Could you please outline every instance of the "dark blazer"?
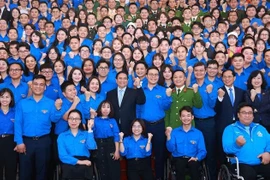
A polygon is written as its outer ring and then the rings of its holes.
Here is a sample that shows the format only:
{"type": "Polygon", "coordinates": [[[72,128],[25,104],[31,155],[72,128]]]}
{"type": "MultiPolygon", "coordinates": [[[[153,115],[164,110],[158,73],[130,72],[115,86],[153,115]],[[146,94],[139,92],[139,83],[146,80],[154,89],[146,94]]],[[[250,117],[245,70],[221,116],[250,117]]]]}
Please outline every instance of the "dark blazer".
{"type": "Polygon", "coordinates": [[[252,102],[250,97],[251,95],[249,89],[246,93],[245,97],[245,101],[249,103],[253,106],[255,110],[254,114],[254,118],[253,122],[259,123],[259,121],[262,125],[269,126],[270,126],[270,92],[267,90],[262,90],[261,96],[261,100],[258,96],[258,95],[256,96],[254,102],[252,102]]]}
{"type": "Polygon", "coordinates": [[[119,126],[120,131],[124,132],[125,136],[130,134],[131,123],[136,117],[136,105],[140,105],[144,104],[146,100],[145,95],[142,89],[143,88],[133,89],[127,87],[125,91],[121,105],[119,105],[118,100],[118,95],[117,88],[112,90],[107,93],[107,100],[111,102],[113,107],[114,113],[114,117],[116,120],[119,126]]]}
{"type": "Polygon", "coordinates": [[[231,104],[231,101],[228,93],[224,85],[223,87],[222,85],[221,89],[226,92],[221,103],[218,99],[217,97],[217,99],[215,107],[216,115],[215,114],[216,126],[216,131],[220,133],[223,133],[223,131],[225,128],[227,126],[232,123],[233,123],[233,114],[235,118],[236,121],[238,119],[237,114],[237,108],[240,103],[244,101],[244,97],[245,91],[241,90],[241,89],[234,86],[234,90],[235,90],[234,94],[235,96],[234,105],[231,104]]]}
{"type": "Polygon", "coordinates": [[[11,15],[10,11],[8,11],[6,7],[5,7],[4,11],[3,11],[1,19],[5,19],[7,22],[8,24],[9,22],[11,19],[11,17],[10,19],[11,15]]]}

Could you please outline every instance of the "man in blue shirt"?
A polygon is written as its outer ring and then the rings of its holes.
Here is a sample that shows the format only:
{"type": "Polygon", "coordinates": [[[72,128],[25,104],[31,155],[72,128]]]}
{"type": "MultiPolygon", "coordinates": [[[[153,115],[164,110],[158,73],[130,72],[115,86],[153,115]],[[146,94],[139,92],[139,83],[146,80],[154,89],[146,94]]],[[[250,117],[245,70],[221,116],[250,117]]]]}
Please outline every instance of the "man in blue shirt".
{"type": "MultiPolygon", "coordinates": [[[[254,109],[249,103],[243,103],[238,106],[237,115],[240,120],[226,127],[223,134],[223,140],[222,138],[224,152],[228,154],[233,154],[238,157],[239,162],[240,174],[244,179],[249,180],[256,180],[257,174],[261,174],[266,179],[270,179],[270,153],[270,136],[266,129],[262,126],[256,123],[253,123],[254,115],[254,109]]],[[[233,162],[233,167],[237,167],[236,166],[235,162],[233,162]]]]}
{"type": "Polygon", "coordinates": [[[15,137],[14,139],[17,144],[15,150],[21,154],[19,154],[20,162],[20,171],[19,178],[22,180],[27,180],[31,179],[35,173],[35,180],[45,180],[47,175],[48,165],[50,158],[50,150],[51,140],[49,135],[51,127],[51,122],[54,122],[61,117],[61,109],[62,103],[59,99],[55,102],[44,96],[44,92],[46,85],[46,78],[42,75],[35,75],[31,87],[33,94],[34,95],[21,101],[20,101],[16,107],[15,122],[15,137]]]}
{"type": "Polygon", "coordinates": [[[249,75],[249,73],[244,71],[244,55],[243,55],[239,53],[235,53],[232,57],[232,64],[234,71],[236,74],[236,78],[234,82],[234,86],[235,86],[245,91],[247,90],[247,82],[249,75]]]}
{"type": "Polygon", "coordinates": [[[196,83],[199,87],[199,92],[202,98],[203,104],[204,105],[200,108],[193,108],[194,112],[195,120],[195,127],[199,129],[203,133],[207,150],[207,154],[206,163],[211,170],[210,173],[210,177],[214,180],[216,175],[216,171],[215,150],[215,142],[216,144],[215,135],[215,122],[214,118],[215,114],[216,114],[214,109],[216,100],[217,98],[217,90],[215,86],[211,83],[207,82],[205,77],[206,71],[206,66],[201,62],[199,62],[195,64],[193,68],[196,81],[195,83],[191,84],[191,86],[196,83]]]}
{"type": "Polygon", "coordinates": [[[167,141],[166,144],[168,151],[172,153],[173,161],[176,171],[176,175],[177,179],[185,179],[185,170],[188,166],[190,172],[191,180],[200,180],[199,166],[199,162],[206,157],[206,150],[205,146],[204,139],[202,132],[192,126],[192,121],[194,117],[192,108],[188,106],[184,106],[179,112],[180,116],[180,120],[181,120],[183,125],[177,128],[172,131],[172,127],[167,127],[165,133],[167,137],[167,141]]]}
{"type": "Polygon", "coordinates": [[[8,72],[10,77],[11,77],[11,80],[4,83],[0,84],[0,89],[7,88],[8,88],[13,92],[15,100],[16,105],[22,99],[27,97],[29,88],[27,83],[26,83],[21,80],[23,72],[23,66],[19,63],[12,63],[14,64],[10,64],[8,72]]]}
{"type": "Polygon", "coordinates": [[[159,77],[159,72],[156,67],[152,67],[148,69],[147,74],[148,83],[146,86],[142,87],[146,97],[146,101],[145,104],[140,106],[141,113],[140,117],[145,121],[147,133],[153,133],[153,139],[152,141],[153,145],[153,149],[155,156],[155,164],[156,180],[163,179],[164,173],[164,165],[165,151],[164,153],[165,145],[165,137],[164,133],[165,127],[165,123],[164,119],[165,115],[165,111],[169,109],[172,102],[171,94],[173,89],[169,88],[167,89],[157,84],[159,77]]]}

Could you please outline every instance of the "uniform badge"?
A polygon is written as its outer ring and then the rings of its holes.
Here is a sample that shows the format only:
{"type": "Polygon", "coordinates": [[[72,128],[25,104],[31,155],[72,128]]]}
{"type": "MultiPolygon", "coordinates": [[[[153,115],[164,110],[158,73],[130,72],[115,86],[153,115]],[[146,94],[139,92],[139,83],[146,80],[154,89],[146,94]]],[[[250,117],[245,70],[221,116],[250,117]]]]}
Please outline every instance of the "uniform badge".
{"type": "Polygon", "coordinates": [[[160,95],[156,95],[156,98],[161,98],[161,96],[160,95]]]}
{"type": "Polygon", "coordinates": [[[42,113],[45,114],[49,111],[47,110],[41,110],[42,113]]]}
{"type": "Polygon", "coordinates": [[[79,142],[81,143],[85,143],[86,140],[84,139],[79,142]]]}
{"type": "Polygon", "coordinates": [[[110,124],[110,128],[113,128],[113,126],[114,125],[110,124]]]}
{"type": "Polygon", "coordinates": [[[140,145],[140,148],[143,149],[145,148],[145,145],[140,145]]]}
{"type": "Polygon", "coordinates": [[[58,92],[58,90],[57,89],[53,89],[54,92],[58,92]]]}
{"type": "Polygon", "coordinates": [[[12,118],[10,120],[13,122],[16,120],[12,118]]]}
{"type": "Polygon", "coordinates": [[[190,143],[194,145],[194,144],[198,143],[194,140],[190,140],[190,143]]]}
{"type": "Polygon", "coordinates": [[[22,99],[23,98],[26,98],[26,95],[25,94],[21,94],[22,99]]]}
{"type": "Polygon", "coordinates": [[[259,137],[263,137],[263,135],[259,130],[257,133],[258,138],[259,137]]]}

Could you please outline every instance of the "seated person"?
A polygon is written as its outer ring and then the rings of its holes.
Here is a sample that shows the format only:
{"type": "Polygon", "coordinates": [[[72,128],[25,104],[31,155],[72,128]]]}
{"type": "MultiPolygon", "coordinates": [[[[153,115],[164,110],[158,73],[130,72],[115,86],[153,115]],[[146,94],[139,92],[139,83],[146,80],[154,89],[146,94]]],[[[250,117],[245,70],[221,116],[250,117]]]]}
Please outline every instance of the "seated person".
{"type": "MultiPolygon", "coordinates": [[[[224,152],[228,154],[233,154],[238,157],[239,162],[240,174],[245,180],[256,180],[257,173],[263,176],[268,180],[270,179],[270,163],[269,165],[270,157],[270,136],[265,128],[259,124],[253,122],[254,116],[254,109],[250,104],[246,103],[242,103],[238,106],[237,115],[239,120],[225,128],[222,139],[224,152]]],[[[235,162],[231,161],[234,169],[236,166],[235,162]]]]}
{"type": "Polygon", "coordinates": [[[167,137],[167,141],[166,144],[168,151],[172,153],[172,163],[174,163],[176,171],[176,180],[185,180],[185,169],[188,168],[191,176],[191,180],[199,180],[200,178],[199,168],[200,164],[199,161],[205,158],[207,153],[206,150],[203,136],[202,132],[192,126],[192,121],[194,117],[192,108],[188,106],[185,106],[179,111],[180,119],[183,125],[179,127],[172,130],[172,127],[167,127],[165,133],[167,137]]]}
{"type": "Polygon", "coordinates": [[[91,120],[88,121],[88,132],[83,130],[82,121],[82,115],[80,111],[74,109],[69,112],[68,117],[68,123],[70,129],[60,134],[57,141],[58,145],[59,157],[62,163],[62,178],[64,179],[68,178],[69,179],[80,178],[89,179],[89,180],[93,178],[93,171],[91,165],[91,161],[89,160],[90,154],[89,150],[96,149],[96,143],[94,139],[92,128],[94,122],[91,120]]]}

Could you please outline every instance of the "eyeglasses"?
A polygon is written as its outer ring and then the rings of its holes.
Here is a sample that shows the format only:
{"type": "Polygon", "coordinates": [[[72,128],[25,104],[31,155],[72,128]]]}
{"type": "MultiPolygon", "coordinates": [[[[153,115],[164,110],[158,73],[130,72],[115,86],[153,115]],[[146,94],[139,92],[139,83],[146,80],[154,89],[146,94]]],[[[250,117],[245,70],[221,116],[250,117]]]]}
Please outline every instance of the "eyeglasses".
{"type": "Polygon", "coordinates": [[[9,69],[10,72],[19,72],[23,69],[9,69]]]}
{"type": "Polygon", "coordinates": [[[153,77],[158,77],[160,75],[158,74],[154,74],[151,73],[147,75],[153,77]]]}
{"type": "Polygon", "coordinates": [[[33,86],[37,86],[44,87],[46,85],[43,83],[39,83],[41,84],[37,83],[32,83],[33,86]]]}
{"type": "Polygon", "coordinates": [[[17,52],[22,53],[28,53],[30,51],[28,50],[20,50],[17,52]]]}
{"type": "Polygon", "coordinates": [[[99,67],[100,70],[107,70],[109,68],[107,67],[99,67]]]}
{"type": "Polygon", "coordinates": [[[52,74],[53,71],[41,71],[41,73],[46,74],[52,74]]]}
{"type": "Polygon", "coordinates": [[[72,117],[68,118],[68,121],[76,121],[77,122],[82,120],[79,118],[70,118],[72,117]]]}
{"type": "Polygon", "coordinates": [[[253,112],[252,111],[246,112],[247,111],[243,111],[241,112],[240,113],[240,114],[245,115],[253,115],[253,112]]]}

